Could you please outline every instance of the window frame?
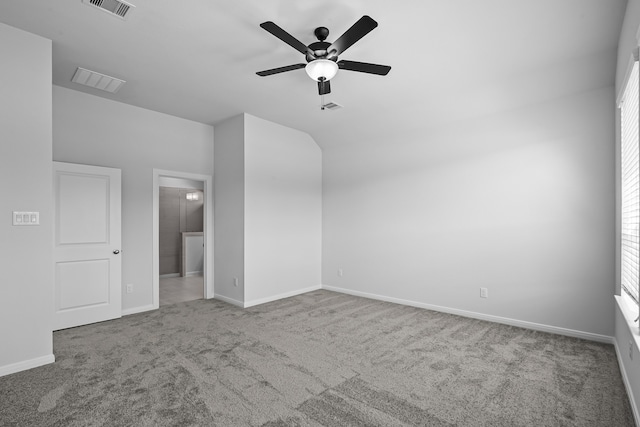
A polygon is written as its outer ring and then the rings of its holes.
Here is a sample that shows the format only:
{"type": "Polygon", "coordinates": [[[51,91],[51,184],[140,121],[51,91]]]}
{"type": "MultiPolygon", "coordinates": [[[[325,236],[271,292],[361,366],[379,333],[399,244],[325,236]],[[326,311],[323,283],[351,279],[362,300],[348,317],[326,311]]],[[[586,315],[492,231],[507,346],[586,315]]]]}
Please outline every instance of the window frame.
{"type": "Polygon", "coordinates": [[[630,320],[637,322],[640,317],[640,170],[640,107],[640,68],[638,47],[636,48],[630,58],[626,73],[621,86],[616,104],[619,113],[620,137],[620,144],[618,153],[620,157],[620,169],[617,178],[620,187],[619,192],[620,197],[618,219],[621,225],[617,230],[618,240],[618,248],[620,255],[618,266],[620,270],[619,280],[620,288],[620,296],[628,310],[634,315],[630,320]],[[631,177],[634,181],[632,192],[634,199],[631,203],[636,205],[635,220],[630,223],[636,228],[630,239],[625,237],[631,235],[625,233],[625,207],[627,207],[625,195],[625,178],[635,174],[631,177]],[[627,134],[625,126],[625,119],[629,120],[623,109],[629,95],[636,97],[631,100],[635,115],[634,123],[635,131],[631,136],[634,145],[631,149],[630,157],[625,157],[625,149],[629,144],[625,138],[627,134]],[[630,286],[625,286],[624,282],[629,280],[629,268],[625,262],[630,258],[634,265],[630,268],[634,270],[631,275],[635,275],[630,286]],[[630,174],[625,175],[625,165],[631,163],[632,170],[630,174]],[[629,92],[630,82],[636,87],[630,87],[634,92],[629,92]],[[635,240],[629,245],[625,244],[630,240],[635,240]],[[624,249],[633,246],[632,251],[624,249]]]}

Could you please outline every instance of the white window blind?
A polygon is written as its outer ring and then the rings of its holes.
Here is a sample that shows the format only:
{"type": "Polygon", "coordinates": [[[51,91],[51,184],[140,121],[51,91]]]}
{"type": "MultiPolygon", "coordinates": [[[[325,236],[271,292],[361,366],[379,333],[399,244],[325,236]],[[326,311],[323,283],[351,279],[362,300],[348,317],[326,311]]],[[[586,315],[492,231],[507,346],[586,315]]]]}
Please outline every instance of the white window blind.
{"type": "Polygon", "coordinates": [[[621,214],[621,277],[623,290],[637,302],[639,291],[640,221],[640,164],[639,141],[639,121],[640,117],[639,106],[639,71],[638,62],[635,61],[620,104],[621,114],[621,214]]]}

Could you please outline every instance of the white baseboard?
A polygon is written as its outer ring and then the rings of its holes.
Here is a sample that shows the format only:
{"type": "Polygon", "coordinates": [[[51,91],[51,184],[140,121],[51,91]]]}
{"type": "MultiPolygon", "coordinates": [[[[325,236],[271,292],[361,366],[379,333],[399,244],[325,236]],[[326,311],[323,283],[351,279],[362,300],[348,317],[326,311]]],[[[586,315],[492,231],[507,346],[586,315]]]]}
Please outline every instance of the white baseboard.
{"type": "Polygon", "coordinates": [[[322,289],[373,299],[426,309],[441,312],[482,320],[514,326],[534,330],[562,335],[610,344],[613,344],[615,340],[612,336],[608,336],[564,328],[497,316],[474,312],[446,307],[419,302],[380,295],[331,286],[322,285],[322,289]]]}
{"type": "Polygon", "coordinates": [[[44,356],[3,366],[0,367],[0,377],[23,371],[45,365],[50,364],[55,362],[55,356],[52,354],[44,356]]]}
{"type": "Polygon", "coordinates": [[[141,306],[123,310],[121,311],[122,316],[130,315],[154,310],[158,308],[155,305],[151,304],[149,305],[141,306]]]}
{"type": "Polygon", "coordinates": [[[246,308],[286,298],[298,295],[317,290],[322,289],[322,285],[317,285],[306,288],[293,291],[272,296],[264,298],[244,302],[244,308],[246,308]]]}
{"type": "Polygon", "coordinates": [[[214,294],[214,299],[217,299],[228,303],[241,308],[244,308],[244,305],[242,301],[237,300],[218,294],[214,294]]]}
{"type": "Polygon", "coordinates": [[[625,366],[620,349],[618,343],[616,339],[614,339],[614,346],[622,378],[629,400],[630,405],[633,413],[636,426],[640,425],[640,413],[638,409],[631,385],[626,371],[625,366]]]}
{"type": "Polygon", "coordinates": [[[168,278],[174,278],[179,277],[182,275],[179,273],[167,273],[169,274],[165,274],[159,275],[160,280],[161,279],[168,278]]]}
{"type": "Polygon", "coordinates": [[[184,277],[197,276],[203,276],[203,271],[202,270],[198,271],[187,272],[184,277]]]}

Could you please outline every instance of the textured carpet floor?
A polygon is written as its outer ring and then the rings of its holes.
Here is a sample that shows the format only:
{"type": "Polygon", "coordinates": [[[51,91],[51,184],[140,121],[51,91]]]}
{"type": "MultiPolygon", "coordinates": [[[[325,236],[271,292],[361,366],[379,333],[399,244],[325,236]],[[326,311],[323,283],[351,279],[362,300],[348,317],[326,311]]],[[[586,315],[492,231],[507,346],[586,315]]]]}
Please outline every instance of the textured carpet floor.
{"type": "Polygon", "coordinates": [[[633,426],[633,419],[612,346],[324,291],[319,291],[243,310],[215,300],[186,302],[108,322],[60,331],[53,334],[57,363],[0,378],[0,426],[161,426],[165,425],[276,426],[391,426],[412,425],[439,426],[633,426]]]}

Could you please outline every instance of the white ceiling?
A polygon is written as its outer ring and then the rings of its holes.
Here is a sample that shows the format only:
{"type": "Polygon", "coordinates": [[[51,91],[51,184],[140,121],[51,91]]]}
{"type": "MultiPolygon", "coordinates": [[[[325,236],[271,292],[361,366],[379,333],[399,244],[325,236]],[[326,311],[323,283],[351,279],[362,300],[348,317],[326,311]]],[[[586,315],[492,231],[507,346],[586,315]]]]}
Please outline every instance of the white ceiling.
{"type": "Polygon", "coordinates": [[[1,0],[0,21],[53,40],[53,84],[212,125],[243,111],[311,134],[321,146],[362,140],[373,135],[387,135],[495,112],[564,95],[613,84],[616,48],[627,0],[408,0],[396,2],[376,0],[322,1],[249,0],[235,1],[213,0],[130,0],[136,7],[126,21],[115,18],[77,0],[1,0]],[[331,32],[327,41],[333,41],[365,13],[380,23],[378,27],[341,55],[341,59],[392,65],[391,73],[384,77],[341,70],[332,81],[332,93],[325,99],[345,106],[339,111],[320,111],[316,84],[301,70],[260,78],[254,72],[302,62],[302,55],[259,27],[260,23],[270,19],[307,45],[315,40],[313,30],[318,26],[327,26],[331,32]],[[75,69],[79,66],[127,80],[119,92],[113,95],[83,87],[71,82],[75,69]]]}

